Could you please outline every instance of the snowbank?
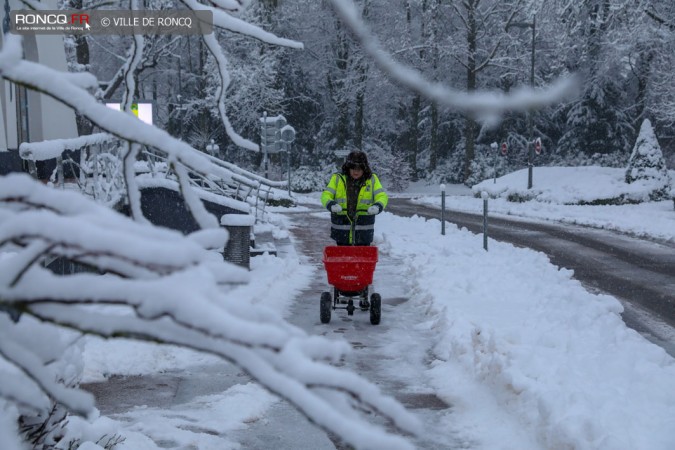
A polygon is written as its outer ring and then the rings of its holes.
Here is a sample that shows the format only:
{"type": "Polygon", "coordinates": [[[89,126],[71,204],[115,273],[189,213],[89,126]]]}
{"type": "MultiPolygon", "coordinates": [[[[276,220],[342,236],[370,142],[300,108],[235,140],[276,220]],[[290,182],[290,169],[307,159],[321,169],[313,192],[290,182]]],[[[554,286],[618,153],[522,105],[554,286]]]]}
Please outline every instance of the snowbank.
{"type": "MultiPolygon", "coordinates": [[[[510,411],[548,448],[605,449],[675,449],[675,361],[664,351],[625,326],[620,316],[622,305],[610,296],[589,294],[572,276],[572,272],[552,266],[544,254],[491,241],[489,253],[482,250],[482,237],[454,228],[441,237],[439,221],[418,218],[405,219],[385,213],[378,219],[376,240],[381,252],[405,260],[412,282],[410,298],[419,299],[437,330],[435,373],[451,374],[458,363],[467,376],[488,386],[505,409],[510,411]]],[[[438,381],[439,393],[453,396],[446,383],[438,381]]]]}

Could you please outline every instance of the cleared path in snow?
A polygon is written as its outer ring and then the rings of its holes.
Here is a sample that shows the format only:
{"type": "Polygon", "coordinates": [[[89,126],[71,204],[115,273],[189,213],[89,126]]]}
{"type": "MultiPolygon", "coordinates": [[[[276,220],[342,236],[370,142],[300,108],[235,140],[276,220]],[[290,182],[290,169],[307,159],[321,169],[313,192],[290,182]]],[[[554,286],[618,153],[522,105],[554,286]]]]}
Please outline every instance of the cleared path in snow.
{"type": "MultiPolygon", "coordinates": [[[[405,295],[405,287],[400,277],[393,276],[396,272],[397,263],[381,256],[376,267],[372,292],[379,292],[382,296],[382,321],[377,327],[370,324],[368,311],[357,310],[349,317],[346,310],[333,310],[330,324],[321,324],[319,318],[319,300],[321,292],[333,289],[328,285],[322,260],[324,246],[335,244],[329,237],[329,215],[322,211],[317,214],[309,213],[301,217],[295,216],[297,225],[290,230],[294,238],[296,251],[307,259],[306,263],[317,268],[316,276],[311,286],[297,299],[288,320],[311,334],[346,339],[355,351],[343,363],[356,372],[378,385],[383,391],[399,400],[406,408],[416,410],[423,418],[430,432],[422,441],[416,443],[419,448],[464,448],[466,443],[455,442],[446,431],[448,424],[444,423],[450,414],[449,405],[435,395],[432,390],[424,387],[424,370],[428,356],[426,348],[420,346],[425,340],[423,336],[414,336],[415,321],[420,321],[419,317],[411,316],[412,311],[404,306],[409,300],[405,295]],[[396,347],[399,351],[395,355],[385,347],[396,347]],[[431,431],[438,426],[438,432],[431,431]]],[[[343,448],[339,441],[334,441],[337,448],[343,448]]]]}
{"type": "MultiPolygon", "coordinates": [[[[290,229],[297,253],[306,259],[305,263],[313,266],[317,269],[314,281],[297,299],[287,320],[311,334],[348,340],[354,350],[343,362],[347,367],[378,385],[382,391],[398,400],[408,409],[417,414],[425,425],[425,435],[411,441],[419,449],[460,449],[483,448],[482,435],[487,432],[512,437],[508,448],[530,449],[537,448],[533,437],[524,432],[521,426],[496,405],[487,406],[478,424],[463,416],[463,407],[457,407],[448,399],[439,398],[431,386],[428,373],[434,362],[432,347],[439,339],[428,325],[429,317],[420,302],[407,297],[409,274],[405,274],[402,262],[382,253],[376,267],[372,291],[382,295],[382,319],[379,325],[371,326],[368,312],[356,309],[353,316],[348,316],[346,310],[333,311],[330,324],[321,324],[319,318],[319,300],[322,291],[332,291],[332,287],[328,285],[322,261],[323,247],[335,244],[329,237],[330,220],[327,211],[316,209],[311,212],[289,215],[294,222],[290,229]]],[[[462,402],[474,402],[464,387],[458,387],[456,397],[462,402]]],[[[337,449],[345,448],[338,441],[332,439],[337,449]]],[[[377,416],[369,421],[379,423],[377,416]]]]}

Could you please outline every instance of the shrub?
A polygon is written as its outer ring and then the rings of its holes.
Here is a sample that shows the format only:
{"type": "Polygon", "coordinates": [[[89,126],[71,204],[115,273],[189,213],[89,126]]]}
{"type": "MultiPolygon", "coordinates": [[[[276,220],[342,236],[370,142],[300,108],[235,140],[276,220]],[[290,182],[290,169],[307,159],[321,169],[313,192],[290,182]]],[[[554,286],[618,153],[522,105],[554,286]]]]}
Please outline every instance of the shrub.
{"type": "Polygon", "coordinates": [[[331,175],[336,169],[333,165],[328,165],[330,166],[318,167],[302,166],[292,171],[291,178],[291,187],[292,191],[300,193],[307,193],[321,191],[327,183],[331,175]]]}

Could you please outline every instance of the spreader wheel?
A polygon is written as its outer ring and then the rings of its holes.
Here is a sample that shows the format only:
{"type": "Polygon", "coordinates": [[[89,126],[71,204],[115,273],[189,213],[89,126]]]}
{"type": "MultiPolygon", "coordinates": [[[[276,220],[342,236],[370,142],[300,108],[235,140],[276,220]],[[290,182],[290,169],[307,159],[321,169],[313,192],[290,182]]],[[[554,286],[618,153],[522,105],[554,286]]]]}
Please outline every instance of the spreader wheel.
{"type": "Polygon", "coordinates": [[[332,301],[331,296],[329,292],[324,292],[321,294],[320,305],[320,317],[321,323],[326,324],[330,322],[331,318],[331,312],[332,304],[331,306],[332,301]]]}
{"type": "Polygon", "coordinates": [[[376,325],[380,323],[381,315],[381,297],[378,293],[374,293],[371,295],[370,306],[370,321],[372,325],[376,325]]]}

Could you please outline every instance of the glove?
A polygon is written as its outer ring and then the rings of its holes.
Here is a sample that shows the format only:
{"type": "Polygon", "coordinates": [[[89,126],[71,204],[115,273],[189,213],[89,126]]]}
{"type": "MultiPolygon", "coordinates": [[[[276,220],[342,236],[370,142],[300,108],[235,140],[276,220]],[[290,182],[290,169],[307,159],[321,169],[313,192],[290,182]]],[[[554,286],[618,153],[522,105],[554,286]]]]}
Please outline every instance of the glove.
{"type": "Polygon", "coordinates": [[[331,212],[336,214],[341,212],[342,211],[342,207],[339,204],[335,203],[330,208],[331,212]]]}
{"type": "Polygon", "coordinates": [[[370,215],[375,215],[380,213],[380,207],[376,205],[372,205],[367,209],[367,213],[370,215]]]}

